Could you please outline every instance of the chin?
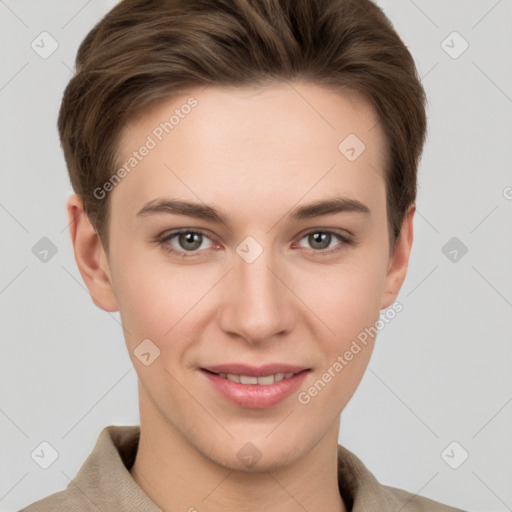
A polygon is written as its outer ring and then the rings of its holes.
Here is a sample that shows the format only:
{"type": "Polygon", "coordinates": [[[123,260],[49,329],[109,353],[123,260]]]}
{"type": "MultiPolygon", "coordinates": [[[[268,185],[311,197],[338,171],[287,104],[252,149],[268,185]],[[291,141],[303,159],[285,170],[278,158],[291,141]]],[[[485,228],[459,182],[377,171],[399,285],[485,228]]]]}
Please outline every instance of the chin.
{"type": "Polygon", "coordinates": [[[286,431],[286,435],[276,436],[272,441],[262,436],[255,437],[245,436],[246,440],[230,439],[220,443],[210,444],[198,450],[207,458],[216,464],[230,470],[252,473],[258,473],[278,470],[293,464],[307,452],[309,446],[313,447],[315,443],[308,443],[303,436],[301,442],[297,441],[297,435],[291,436],[286,431]]]}

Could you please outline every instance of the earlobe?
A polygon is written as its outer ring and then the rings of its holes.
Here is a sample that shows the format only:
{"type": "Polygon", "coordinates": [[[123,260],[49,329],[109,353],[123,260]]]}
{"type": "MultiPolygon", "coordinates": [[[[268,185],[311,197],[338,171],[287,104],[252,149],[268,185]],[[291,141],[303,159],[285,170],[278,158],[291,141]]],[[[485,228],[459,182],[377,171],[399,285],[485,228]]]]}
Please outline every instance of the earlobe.
{"type": "Polygon", "coordinates": [[[89,291],[94,304],[106,311],[113,312],[118,310],[107,259],[100,239],[84,212],[82,200],[77,194],[72,194],[67,201],[67,209],[70,234],[76,262],[81,275],[89,291]]]}
{"type": "Polygon", "coordinates": [[[413,236],[413,221],[415,210],[415,204],[412,204],[409,208],[402,223],[401,231],[396,243],[395,248],[389,262],[387,275],[381,301],[381,310],[389,307],[396,299],[405,279],[407,272],[410,254],[412,248],[413,236]]]}

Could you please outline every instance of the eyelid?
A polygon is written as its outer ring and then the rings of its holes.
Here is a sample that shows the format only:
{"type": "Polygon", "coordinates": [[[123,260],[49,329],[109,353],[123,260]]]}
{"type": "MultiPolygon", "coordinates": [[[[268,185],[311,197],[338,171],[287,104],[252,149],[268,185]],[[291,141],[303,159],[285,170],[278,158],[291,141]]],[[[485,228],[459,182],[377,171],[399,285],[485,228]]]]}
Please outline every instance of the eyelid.
{"type": "Polygon", "coordinates": [[[351,241],[356,238],[351,232],[345,229],[327,227],[323,228],[314,227],[306,229],[303,233],[298,234],[295,239],[299,240],[310,234],[315,233],[329,233],[337,236],[347,241],[351,241]]]}

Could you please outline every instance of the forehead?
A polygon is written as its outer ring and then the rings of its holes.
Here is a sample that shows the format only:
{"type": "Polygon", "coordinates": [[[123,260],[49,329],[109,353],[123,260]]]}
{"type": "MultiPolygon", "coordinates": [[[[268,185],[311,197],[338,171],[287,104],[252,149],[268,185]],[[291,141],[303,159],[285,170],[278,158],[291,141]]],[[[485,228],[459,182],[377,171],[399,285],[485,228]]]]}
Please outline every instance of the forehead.
{"type": "Polygon", "coordinates": [[[124,130],[118,152],[120,167],[131,160],[134,165],[113,192],[112,202],[124,207],[128,204],[138,209],[146,202],[165,194],[228,204],[245,203],[250,199],[268,202],[295,203],[306,193],[309,199],[317,199],[329,192],[344,194],[362,200],[364,195],[382,194],[386,150],[377,114],[366,100],[354,93],[342,93],[306,83],[280,83],[269,86],[236,88],[220,87],[206,87],[158,101],[133,118],[124,130]],[[152,147],[142,156],[132,156],[143,146],[152,147]]]}

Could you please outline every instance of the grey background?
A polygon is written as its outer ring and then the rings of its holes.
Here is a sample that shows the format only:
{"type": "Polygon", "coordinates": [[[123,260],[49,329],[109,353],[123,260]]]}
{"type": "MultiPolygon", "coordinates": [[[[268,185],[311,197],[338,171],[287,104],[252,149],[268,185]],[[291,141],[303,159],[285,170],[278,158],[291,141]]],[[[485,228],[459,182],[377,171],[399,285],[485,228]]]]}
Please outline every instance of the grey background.
{"type": "MultiPolygon", "coordinates": [[[[512,511],[512,169],[512,29],[512,0],[380,0],[381,5],[414,55],[429,99],[429,135],[421,166],[414,244],[408,277],[398,298],[405,309],[381,332],[365,378],[342,416],[341,442],[354,451],[382,482],[472,511],[512,511]],[[454,262],[445,244],[454,236],[469,249],[454,262]],[[447,453],[453,465],[466,449],[470,457],[457,469],[450,468],[441,454],[453,440],[459,444],[447,453]],[[450,33],[457,31],[470,46],[458,59],[451,57],[462,49],[463,41],[450,33]]],[[[75,53],[82,38],[114,3],[100,0],[56,2],[0,0],[0,54],[1,155],[0,220],[3,237],[0,267],[0,305],[2,313],[0,437],[2,441],[0,484],[0,510],[10,512],[66,487],[92,449],[101,429],[108,424],[138,424],[136,375],[126,351],[118,314],[105,313],[93,304],[77,270],[68,233],[65,202],[71,191],[55,125],[62,92],[72,74],[75,53]],[[42,469],[30,455],[45,440],[58,451],[58,459],[47,469],[42,469]],[[46,30],[59,44],[55,52],[44,60],[30,46],[46,30]],[[42,263],[31,250],[44,237],[48,237],[58,251],[42,263]]]]}

